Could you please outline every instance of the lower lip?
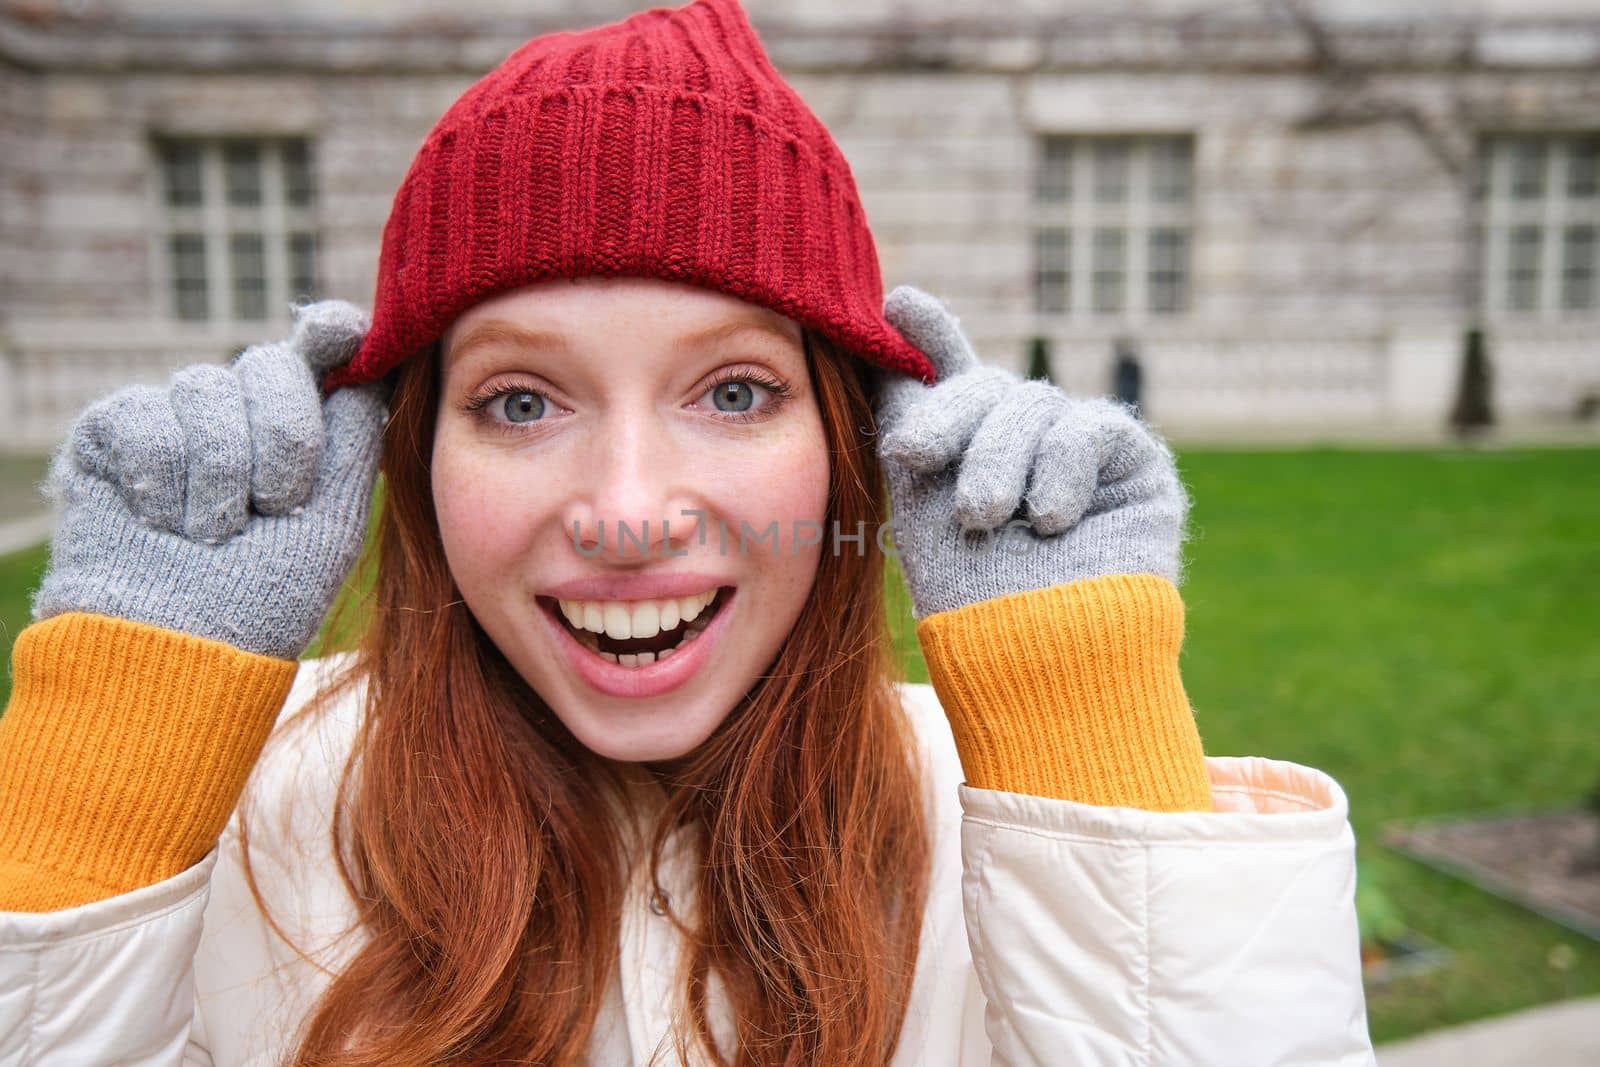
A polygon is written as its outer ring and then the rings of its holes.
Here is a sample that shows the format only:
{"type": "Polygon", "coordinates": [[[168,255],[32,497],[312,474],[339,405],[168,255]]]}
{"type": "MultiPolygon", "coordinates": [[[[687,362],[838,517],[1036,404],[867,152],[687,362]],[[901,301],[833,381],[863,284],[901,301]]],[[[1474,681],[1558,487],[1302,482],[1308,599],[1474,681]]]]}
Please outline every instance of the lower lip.
{"type": "Polygon", "coordinates": [[[735,592],[731,587],[721,591],[722,603],[713,618],[694,640],[680,645],[668,658],[642,667],[629,668],[605,659],[578,641],[563,623],[554,616],[554,609],[541,605],[541,613],[554,633],[556,641],[571,668],[595,690],[613,696],[636,699],[653,697],[678,688],[701,670],[727,627],[735,592]]]}

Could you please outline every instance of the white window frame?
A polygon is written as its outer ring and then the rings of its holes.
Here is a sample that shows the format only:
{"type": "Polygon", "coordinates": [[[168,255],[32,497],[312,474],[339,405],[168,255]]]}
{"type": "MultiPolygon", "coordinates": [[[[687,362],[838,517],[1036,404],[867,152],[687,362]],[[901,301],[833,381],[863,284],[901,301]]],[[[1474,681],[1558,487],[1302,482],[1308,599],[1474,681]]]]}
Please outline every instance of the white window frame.
{"type": "Polygon", "coordinates": [[[319,294],[292,292],[289,243],[293,234],[311,234],[313,289],[320,288],[322,241],[318,217],[320,197],[315,175],[315,142],[310,138],[278,135],[222,134],[210,136],[170,135],[157,132],[149,140],[152,210],[158,223],[152,246],[154,304],[164,319],[186,328],[212,328],[288,321],[290,301],[319,294]],[[204,240],[206,314],[202,319],[179,316],[172,248],[174,236],[197,232],[204,240]],[[262,237],[266,313],[260,317],[243,317],[235,305],[235,283],[231,239],[234,234],[258,234],[262,237]],[[228,200],[224,158],[228,144],[253,144],[259,152],[261,193],[258,205],[231,204],[228,200]],[[201,204],[192,206],[169,203],[165,147],[175,143],[194,147],[200,154],[201,204]],[[286,153],[292,144],[304,145],[311,171],[309,204],[289,203],[286,153]]]}
{"type": "Polygon", "coordinates": [[[1143,323],[1152,320],[1178,320],[1193,313],[1195,306],[1195,251],[1196,141],[1191,132],[1092,134],[1040,130],[1034,137],[1034,161],[1030,200],[1031,278],[1034,314],[1087,322],[1143,323]],[[1177,230],[1185,244],[1182,272],[1183,299],[1177,309],[1153,309],[1150,252],[1153,233],[1165,229],[1177,230]],[[1046,310],[1041,300],[1041,231],[1065,228],[1068,235],[1068,290],[1065,310],[1046,310]],[[1123,231],[1120,304],[1116,310],[1097,311],[1094,246],[1097,232],[1110,228],[1123,231]],[[1157,201],[1152,194],[1154,149],[1159,145],[1180,142],[1187,150],[1187,198],[1172,202],[1157,201]],[[1095,154],[1101,146],[1121,145],[1127,149],[1126,189],[1120,202],[1100,202],[1094,194],[1095,154]],[[1044,201],[1038,196],[1046,153],[1051,142],[1069,147],[1069,192],[1066,201],[1044,201]]]}
{"type": "Polygon", "coordinates": [[[1576,145],[1600,138],[1598,131],[1534,131],[1487,134],[1480,140],[1478,184],[1475,191],[1481,250],[1477,291],[1480,309],[1487,319],[1500,322],[1582,320],[1600,317],[1600,246],[1593,254],[1588,305],[1576,308],[1564,307],[1566,230],[1573,226],[1591,226],[1600,244],[1600,188],[1593,196],[1569,197],[1569,170],[1576,145]],[[1537,286],[1532,308],[1512,307],[1510,265],[1513,230],[1534,227],[1540,235],[1537,286]],[[1516,199],[1512,194],[1514,147],[1527,141],[1541,145],[1544,155],[1542,195],[1535,199],[1516,199]]]}

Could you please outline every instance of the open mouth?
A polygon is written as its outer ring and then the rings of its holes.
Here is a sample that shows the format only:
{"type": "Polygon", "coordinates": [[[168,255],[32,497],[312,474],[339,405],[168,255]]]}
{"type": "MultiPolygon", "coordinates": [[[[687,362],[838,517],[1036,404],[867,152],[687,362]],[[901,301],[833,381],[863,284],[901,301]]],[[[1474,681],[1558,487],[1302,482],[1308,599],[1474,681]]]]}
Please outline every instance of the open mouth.
{"type": "Polygon", "coordinates": [[[636,602],[561,601],[542,596],[537,599],[567,630],[577,642],[608,661],[626,667],[644,667],[671,656],[696,639],[732,598],[733,586],[718,587],[707,600],[705,595],[636,602]]]}

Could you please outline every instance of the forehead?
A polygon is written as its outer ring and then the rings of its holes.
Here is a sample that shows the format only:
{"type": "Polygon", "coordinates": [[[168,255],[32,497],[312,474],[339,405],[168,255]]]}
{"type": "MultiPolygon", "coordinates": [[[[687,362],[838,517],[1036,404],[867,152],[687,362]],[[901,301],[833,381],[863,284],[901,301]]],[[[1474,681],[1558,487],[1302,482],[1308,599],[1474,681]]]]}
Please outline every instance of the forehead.
{"type": "Polygon", "coordinates": [[[508,343],[526,347],[576,347],[590,341],[609,343],[621,340],[648,340],[656,345],[678,346],[705,345],[733,339],[759,339],[800,350],[804,336],[800,324],[770,309],[709,289],[661,279],[615,278],[580,278],[549,281],[500,294],[469,309],[453,323],[441,338],[441,351],[448,363],[481,343],[508,343]]]}

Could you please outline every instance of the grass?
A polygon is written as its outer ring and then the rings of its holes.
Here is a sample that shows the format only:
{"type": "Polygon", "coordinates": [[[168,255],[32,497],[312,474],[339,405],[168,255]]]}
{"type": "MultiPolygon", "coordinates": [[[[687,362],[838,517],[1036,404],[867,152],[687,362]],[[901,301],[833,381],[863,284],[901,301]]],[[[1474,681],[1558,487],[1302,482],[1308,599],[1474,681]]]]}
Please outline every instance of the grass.
{"type": "Polygon", "coordinates": [[[31,515],[44,511],[48,507],[39,486],[47,472],[49,456],[42,454],[0,452],[0,522],[31,515]]]}
{"type": "Polygon", "coordinates": [[[30,616],[30,596],[42,576],[48,560],[48,548],[42,544],[25,550],[0,556],[0,650],[4,655],[5,670],[0,673],[0,704],[9,699],[11,685],[10,650],[18,631],[28,623],[30,616]]]}
{"type": "MultiPolygon", "coordinates": [[[[1368,1006],[1372,1036],[1381,1041],[1569,996],[1600,993],[1600,946],[1531,913],[1381,848],[1378,830],[1390,818],[1573,804],[1600,778],[1600,477],[1600,450],[1354,451],[1332,449],[1276,452],[1182,451],[1179,462],[1195,500],[1185,595],[1188,628],[1183,660],[1185,681],[1208,753],[1262,755],[1300,762],[1331,773],[1349,793],[1363,883],[1375,886],[1408,924],[1455,950],[1447,969],[1370,992],[1368,1006]]],[[[41,549],[0,558],[0,644],[26,621],[27,593],[46,560],[41,549]]],[[[909,677],[925,680],[903,588],[891,574],[890,602],[909,677]]]]}
{"type": "Polygon", "coordinates": [[[915,632],[912,604],[897,560],[890,556],[886,570],[886,600],[895,647],[907,680],[913,682],[926,682],[930,679],[915,632]]]}
{"type": "Polygon", "coordinates": [[[1600,992],[1600,945],[1379,846],[1379,828],[1391,818],[1573,804],[1600,778],[1600,595],[1600,451],[1374,452],[1323,450],[1273,453],[1183,453],[1179,462],[1195,500],[1190,575],[1184,586],[1188,625],[1183,661],[1185,681],[1208,753],[1268,755],[1325,769],[1349,794],[1363,880],[1379,885],[1409,924],[1455,950],[1454,963],[1444,970],[1375,991],[1368,1002],[1372,1034],[1379,1041],[1573,995],[1600,992]]]}

